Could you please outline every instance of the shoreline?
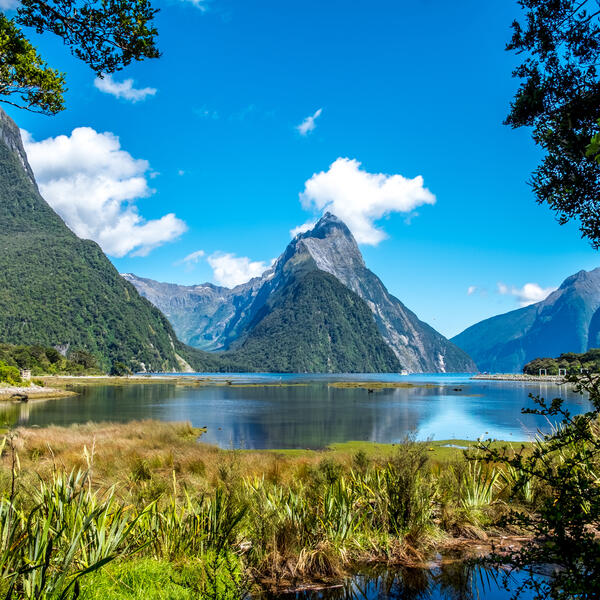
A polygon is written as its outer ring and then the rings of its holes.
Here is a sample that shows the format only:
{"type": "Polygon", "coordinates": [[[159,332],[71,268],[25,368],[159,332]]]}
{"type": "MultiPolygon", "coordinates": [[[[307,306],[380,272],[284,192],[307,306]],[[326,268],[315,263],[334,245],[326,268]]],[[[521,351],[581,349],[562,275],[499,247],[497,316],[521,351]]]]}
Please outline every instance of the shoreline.
{"type": "MultiPolygon", "coordinates": [[[[311,385],[312,381],[238,381],[233,377],[215,373],[216,374],[198,376],[189,374],[157,375],[130,375],[120,376],[98,375],[44,375],[36,377],[48,388],[62,388],[77,385],[117,385],[140,384],[147,385],[170,384],[189,387],[211,386],[220,387],[294,387],[311,385]]],[[[372,391],[390,388],[410,388],[421,387],[434,388],[446,385],[445,383],[438,383],[411,381],[358,380],[341,380],[323,381],[328,387],[339,388],[363,388],[372,391]]],[[[468,376],[468,381],[507,381],[519,383],[551,383],[559,385],[567,383],[564,376],[552,375],[542,376],[522,374],[499,373],[497,374],[478,374],[468,376]]]]}
{"type": "Polygon", "coordinates": [[[31,400],[36,400],[60,398],[72,397],[77,395],[77,393],[69,390],[65,390],[60,388],[44,386],[44,387],[33,385],[29,387],[19,386],[0,386],[0,402],[26,403],[31,400]],[[21,397],[26,395],[26,399],[21,397]]]}
{"type": "Polygon", "coordinates": [[[541,376],[537,375],[502,373],[496,374],[480,374],[471,376],[470,380],[499,381],[510,381],[524,383],[549,383],[562,384],[566,383],[564,376],[554,375],[547,375],[541,376]]]}

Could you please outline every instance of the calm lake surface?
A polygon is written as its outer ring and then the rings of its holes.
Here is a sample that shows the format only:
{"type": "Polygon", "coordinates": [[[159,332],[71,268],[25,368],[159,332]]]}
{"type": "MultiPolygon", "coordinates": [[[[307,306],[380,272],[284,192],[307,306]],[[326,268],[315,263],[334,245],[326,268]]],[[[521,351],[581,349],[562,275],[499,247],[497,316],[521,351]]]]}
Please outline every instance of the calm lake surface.
{"type": "Polygon", "coordinates": [[[227,448],[322,448],[332,443],[356,440],[396,443],[412,432],[420,439],[476,439],[481,436],[518,441],[530,439],[537,429],[548,430],[550,425],[540,417],[521,414],[521,407],[533,405],[527,394],[540,394],[545,398],[564,397],[568,407],[574,414],[588,409],[588,402],[565,387],[547,383],[530,384],[526,383],[470,380],[469,375],[292,375],[229,374],[215,377],[232,385],[192,387],[167,383],[91,386],[72,386],[80,394],[76,397],[0,407],[0,419],[14,424],[43,426],[106,421],[124,422],[141,419],[155,419],[169,421],[189,421],[195,426],[208,428],[201,440],[227,448]],[[370,394],[366,389],[347,389],[331,387],[330,382],[341,381],[400,381],[415,384],[415,387],[378,390],[370,394]]]}

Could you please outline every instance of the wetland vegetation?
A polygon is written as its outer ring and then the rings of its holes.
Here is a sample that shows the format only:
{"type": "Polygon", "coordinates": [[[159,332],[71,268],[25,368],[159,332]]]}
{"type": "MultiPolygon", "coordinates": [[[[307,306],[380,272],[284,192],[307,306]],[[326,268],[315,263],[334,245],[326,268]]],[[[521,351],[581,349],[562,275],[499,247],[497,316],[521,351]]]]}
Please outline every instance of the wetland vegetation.
{"type": "MultiPolygon", "coordinates": [[[[172,424],[147,421],[121,425],[105,424],[15,430],[6,436],[0,475],[4,492],[0,508],[2,595],[9,598],[238,598],[249,589],[276,590],[306,582],[336,582],[362,564],[417,565],[434,549],[518,533],[500,525],[512,502],[514,474],[478,459],[467,461],[460,450],[408,440],[395,446],[348,445],[318,452],[241,451],[223,450],[196,441],[200,432],[187,424],[172,424]]],[[[533,511],[545,491],[534,484],[529,495],[518,497],[519,505],[533,511]]]]}

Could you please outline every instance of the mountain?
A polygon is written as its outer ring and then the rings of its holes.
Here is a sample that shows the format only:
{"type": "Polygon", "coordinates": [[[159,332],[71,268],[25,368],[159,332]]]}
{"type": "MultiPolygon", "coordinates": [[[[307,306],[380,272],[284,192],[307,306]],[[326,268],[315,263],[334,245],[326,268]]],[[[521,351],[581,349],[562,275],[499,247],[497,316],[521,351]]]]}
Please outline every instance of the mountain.
{"type": "Polygon", "coordinates": [[[492,372],[520,372],[525,364],[538,357],[554,357],[566,352],[581,353],[600,346],[600,268],[587,272],[583,270],[567,278],[558,289],[541,302],[481,321],[452,338],[453,342],[471,355],[481,370],[492,372]]]}
{"type": "Polygon", "coordinates": [[[126,273],[122,276],[135,286],[139,293],[165,314],[177,332],[180,339],[190,345],[207,351],[222,350],[226,347],[224,339],[228,325],[237,322],[251,304],[258,290],[265,281],[261,278],[254,278],[249,282],[231,289],[207,283],[194,286],[186,286],[168,283],[162,283],[149,279],[142,278],[130,273],[126,273]]]}
{"type": "MultiPolygon", "coordinates": [[[[186,357],[203,366],[202,356],[196,351],[186,354],[187,350],[178,340],[168,320],[128,282],[123,279],[95,242],[77,238],[40,195],[22,143],[18,126],[0,108],[0,342],[54,346],[66,354],[75,350],[84,350],[93,354],[102,368],[108,369],[116,362],[121,362],[134,370],[189,370],[186,357]]],[[[208,354],[206,364],[213,364],[216,359],[208,354]]]]}
{"type": "Polygon", "coordinates": [[[307,273],[275,293],[268,301],[268,307],[261,311],[245,339],[232,351],[225,354],[238,362],[248,364],[259,370],[282,372],[399,372],[402,366],[393,352],[380,336],[368,306],[363,300],[329,274],[316,270],[307,273]]]}
{"type": "MultiPolygon", "coordinates": [[[[267,332],[275,330],[279,313],[274,308],[285,305],[287,315],[294,311],[294,296],[289,290],[311,274],[310,285],[317,285],[323,293],[326,287],[341,293],[334,280],[356,296],[355,307],[362,307],[363,302],[369,309],[371,321],[376,327],[379,336],[392,351],[401,367],[414,372],[463,372],[475,370],[475,365],[468,355],[418,318],[396,298],[390,294],[378,277],[367,268],[353,236],[345,224],[332,214],[326,213],[311,230],[296,236],[271,268],[260,277],[231,289],[207,284],[187,286],[160,283],[130,274],[124,275],[141,293],[164,312],[185,342],[206,350],[226,350],[228,354],[252,361],[250,348],[255,348],[258,335],[263,347],[268,337],[267,332]],[[330,274],[327,280],[313,274],[330,274]]],[[[349,315],[350,300],[341,298],[335,312],[325,303],[312,302],[314,314],[327,310],[338,331],[345,331],[353,316],[349,315]]],[[[375,353],[388,364],[388,370],[399,371],[397,364],[394,368],[378,349],[375,353]]],[[[287,336],[289,344],[295,342],[290,329],[287,336]]],[[[367,361],[361,361],[362,368],[372,363],[373,356],[367,361]]],[[[311,327],[308,318],[304,327],[311,327]]],[[[300,331],[296,322],[296,332],[300,331]]]]}

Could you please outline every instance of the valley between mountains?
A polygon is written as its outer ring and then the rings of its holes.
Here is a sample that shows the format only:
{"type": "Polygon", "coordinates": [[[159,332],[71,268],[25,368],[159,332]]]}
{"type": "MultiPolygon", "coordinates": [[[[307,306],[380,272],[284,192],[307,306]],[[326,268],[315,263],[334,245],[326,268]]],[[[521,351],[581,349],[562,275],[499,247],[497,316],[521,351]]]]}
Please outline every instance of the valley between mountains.
{"type": "Polygon", "coordinates": [[[600,269],[574,274],[544,301],[482,321],[448,340],[387,291],[383,282],[367,267],[352,233],[342,220],[328,212],[310,230],[295,236],[271,267],[260,276],[230,289],[209,283],[190,286],[159,282],[127,273],[121,276],[96,243],[78,238],[40,195],[16,125],[0,108],[0,343],[51,346],[67,357],[83,352],[92,356],[101,370],[110,371],[115,364],[132,371],[167,371],[374,372],[518,372],[532,359],[569,352],[582,352],[600,345],[600,269]]]}

